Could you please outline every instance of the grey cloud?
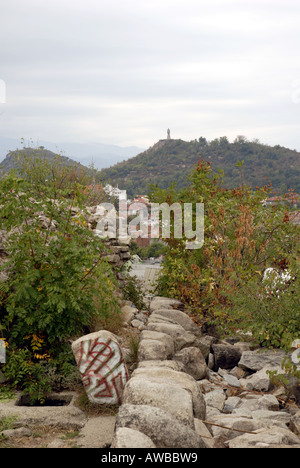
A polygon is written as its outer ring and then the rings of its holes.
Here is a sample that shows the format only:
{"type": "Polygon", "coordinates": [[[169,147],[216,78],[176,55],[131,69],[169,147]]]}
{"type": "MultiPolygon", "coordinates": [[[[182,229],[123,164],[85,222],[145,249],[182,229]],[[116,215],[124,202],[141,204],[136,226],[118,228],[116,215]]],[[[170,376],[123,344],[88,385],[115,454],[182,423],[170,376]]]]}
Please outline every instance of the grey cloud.
{"type": "Polygon", "coordinates": [[[300,146],[299,133],[296,129],[300,108],[291,98],[293,92],[292,83],[300,79],[298,55],[300,34],[299,27],[300,7],[291,1],[271,0],[220,1],[182,0],[129,0],[125,2],[114,0],[84,0],[43,2],[36,0],[2,0],[0,24],[0,79],[4,80],[7,88],[7,102],[0,113],[0,135],[18,137],[25,131],[46,140],[64,138],[63,125],[69,139],[80,140],[103,138],[115,143],[145,146],[153,144],[153,138],[164,133],[169,126],[178,129],[178,136],[184,139],[197,138],[202,127],[207,133],[206,137],[225,135],[226,131],[246,134],[256,130],[258,138],[270,137],[274,125],[274,139],[291,140],[291,146],[300,146]]]}

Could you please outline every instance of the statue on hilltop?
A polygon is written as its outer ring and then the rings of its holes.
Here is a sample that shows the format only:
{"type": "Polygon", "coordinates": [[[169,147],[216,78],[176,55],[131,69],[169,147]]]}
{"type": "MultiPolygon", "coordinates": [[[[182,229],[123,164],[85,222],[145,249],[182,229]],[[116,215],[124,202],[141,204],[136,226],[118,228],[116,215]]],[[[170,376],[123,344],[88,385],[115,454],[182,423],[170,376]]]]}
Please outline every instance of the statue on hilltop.
{"type": "Polygon", "coordinates": [[[170,134],[170,129],[168,129],[167,132],[167,139],[170,140],[171,139],[170,134]]]}

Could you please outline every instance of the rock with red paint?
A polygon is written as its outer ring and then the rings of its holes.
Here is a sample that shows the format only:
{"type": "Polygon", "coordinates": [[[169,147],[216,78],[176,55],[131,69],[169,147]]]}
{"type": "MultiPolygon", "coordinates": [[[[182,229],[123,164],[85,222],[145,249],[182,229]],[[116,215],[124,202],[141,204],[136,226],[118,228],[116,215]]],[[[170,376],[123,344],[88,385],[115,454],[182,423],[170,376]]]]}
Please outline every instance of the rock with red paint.
{"type": "Polygon", "coordinates": [[[115,335],[105,330],[96,332],[83,336],[72,343],[72,348],[81,377],[88,397],[91,402],[101,404],[120,404],[124,388],[129,378],[128,373],[121,348],[119,344],[118,339],[115,335]]]}

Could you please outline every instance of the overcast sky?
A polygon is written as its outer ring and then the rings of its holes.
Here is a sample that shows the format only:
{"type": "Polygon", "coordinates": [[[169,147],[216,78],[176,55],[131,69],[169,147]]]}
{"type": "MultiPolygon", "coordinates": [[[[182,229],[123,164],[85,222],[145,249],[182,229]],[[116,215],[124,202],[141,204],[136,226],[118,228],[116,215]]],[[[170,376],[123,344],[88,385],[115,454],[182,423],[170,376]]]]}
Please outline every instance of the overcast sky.
{"type": "Polygon", "coordinates": [[[134,145],[146,148],[167,136],[167,129],[171,128],[171,137],[189,141],[203,136],[210,140],[225,135],[232,141],[237,135],[244,135],[250,140],[257,138],[264,143],[300,149],[300,0],[60,0],[0,0],[0,137],[21,138],[59,142],[100,142],[126,146],[134,145]]]}

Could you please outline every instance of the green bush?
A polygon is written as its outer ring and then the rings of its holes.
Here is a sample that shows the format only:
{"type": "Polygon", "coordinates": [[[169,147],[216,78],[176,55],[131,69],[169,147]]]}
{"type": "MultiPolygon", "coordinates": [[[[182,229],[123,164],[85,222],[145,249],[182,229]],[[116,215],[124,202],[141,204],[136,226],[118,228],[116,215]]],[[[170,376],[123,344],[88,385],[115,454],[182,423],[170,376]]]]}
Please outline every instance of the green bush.
{"type": "MultiPolygon", "coordinates": [[[[191,175],[188,187],[179,191],[172,189],[164,190],[153,187],[150,201],[158,203],[167,202],[170,206],[174,203],[204,203],[204,246],[197,250],[186,250],[185,239],[177,239],[174,235],[174,226],[169,239],[164,239],[168,246],[163,265],[159,294],[172,296],[185,302],[201,321],[216,325],[227,334],[238,329],[250,330],[262,344],[277,347],[288,347],[300,334],[299,261],[300,255],[299,226],[291,224],[286,206],[264,207],[263,200],[269,196],[272,187],[268,186],[254,190],[244,185],[230,190],[223,187],[223,174],[214,174],[209,163],[201,160],[191,175]],[[289,269],[292,278],[289,284],[281,286],[279,293],[266,294],[268,284],[262,282],[264,268],[273,267],[279,270],[285,266],[289,269]]],[[[243,163],[238,163],[238,167],[242,170],[243,163]]]]}
{"type": "Polygon", "coordinates": [[[40,176],[40,180],[34,179],[34,173],[30,172],[32,177],[21,178],[11,175],[0,181],[0,227],[8,235],[4,246],[8,256],[1,268],[5,272],[6,278],[0,285],[0,335],[7,343],[7,363],[3,370],[14,386],[40,398],[50,388],[49,367],[56,368],[58,373],[65,374],[67,365],[74,364],[70,346],[70,340],[88,331],[92,323],[98,318],[106,317],[113,311],[119,311],[119,305],[114,296],[115,278],[109,265],[104,259],[104,243],[90,231],[85,220],[84,189],[71,176],[66,183],[65,171],[56,173],[41,161],[35,161],[35,173],[40,176]],[[48,174],[47,181],[44,174],[48,174]]]}
{"type": "Polygon", "coordinates": [[[273,281],[261,281],[260,275],[257,275],[237,291],[235,298],[234,314],[236,323],[240,322],[244,324],[245,329],[250,330],[258,343],[265,347],[283,348],[290,350],[293,341],[300,336],[300,279],[298,274],[299,268],[296,261],[289,265],[289,270],[291,277],[291,281],[275,285],[273,281]]]}
{"type": "Polygon", "coordinates": [[[137,255],[141,258],[145,258],[143,259],[154,257],[152,258],[157,258],[165,253],[166,249],[166,247],[162,242],[155,240],[147,247],[139,247],[138,245],[135,241],[131,241],[130,248],[132,255],[136,254],[137,255]]]}
{"type": "Polygon", "coordinates": [[[125,299],[130,301],[140,310],[146,309],[147,307],[144,301],[144,294],[140,282],[136,276],[133,277],[128,274],[127,273],[124,283],[122,290],[123,290],[124,298],[125,299]]]}

